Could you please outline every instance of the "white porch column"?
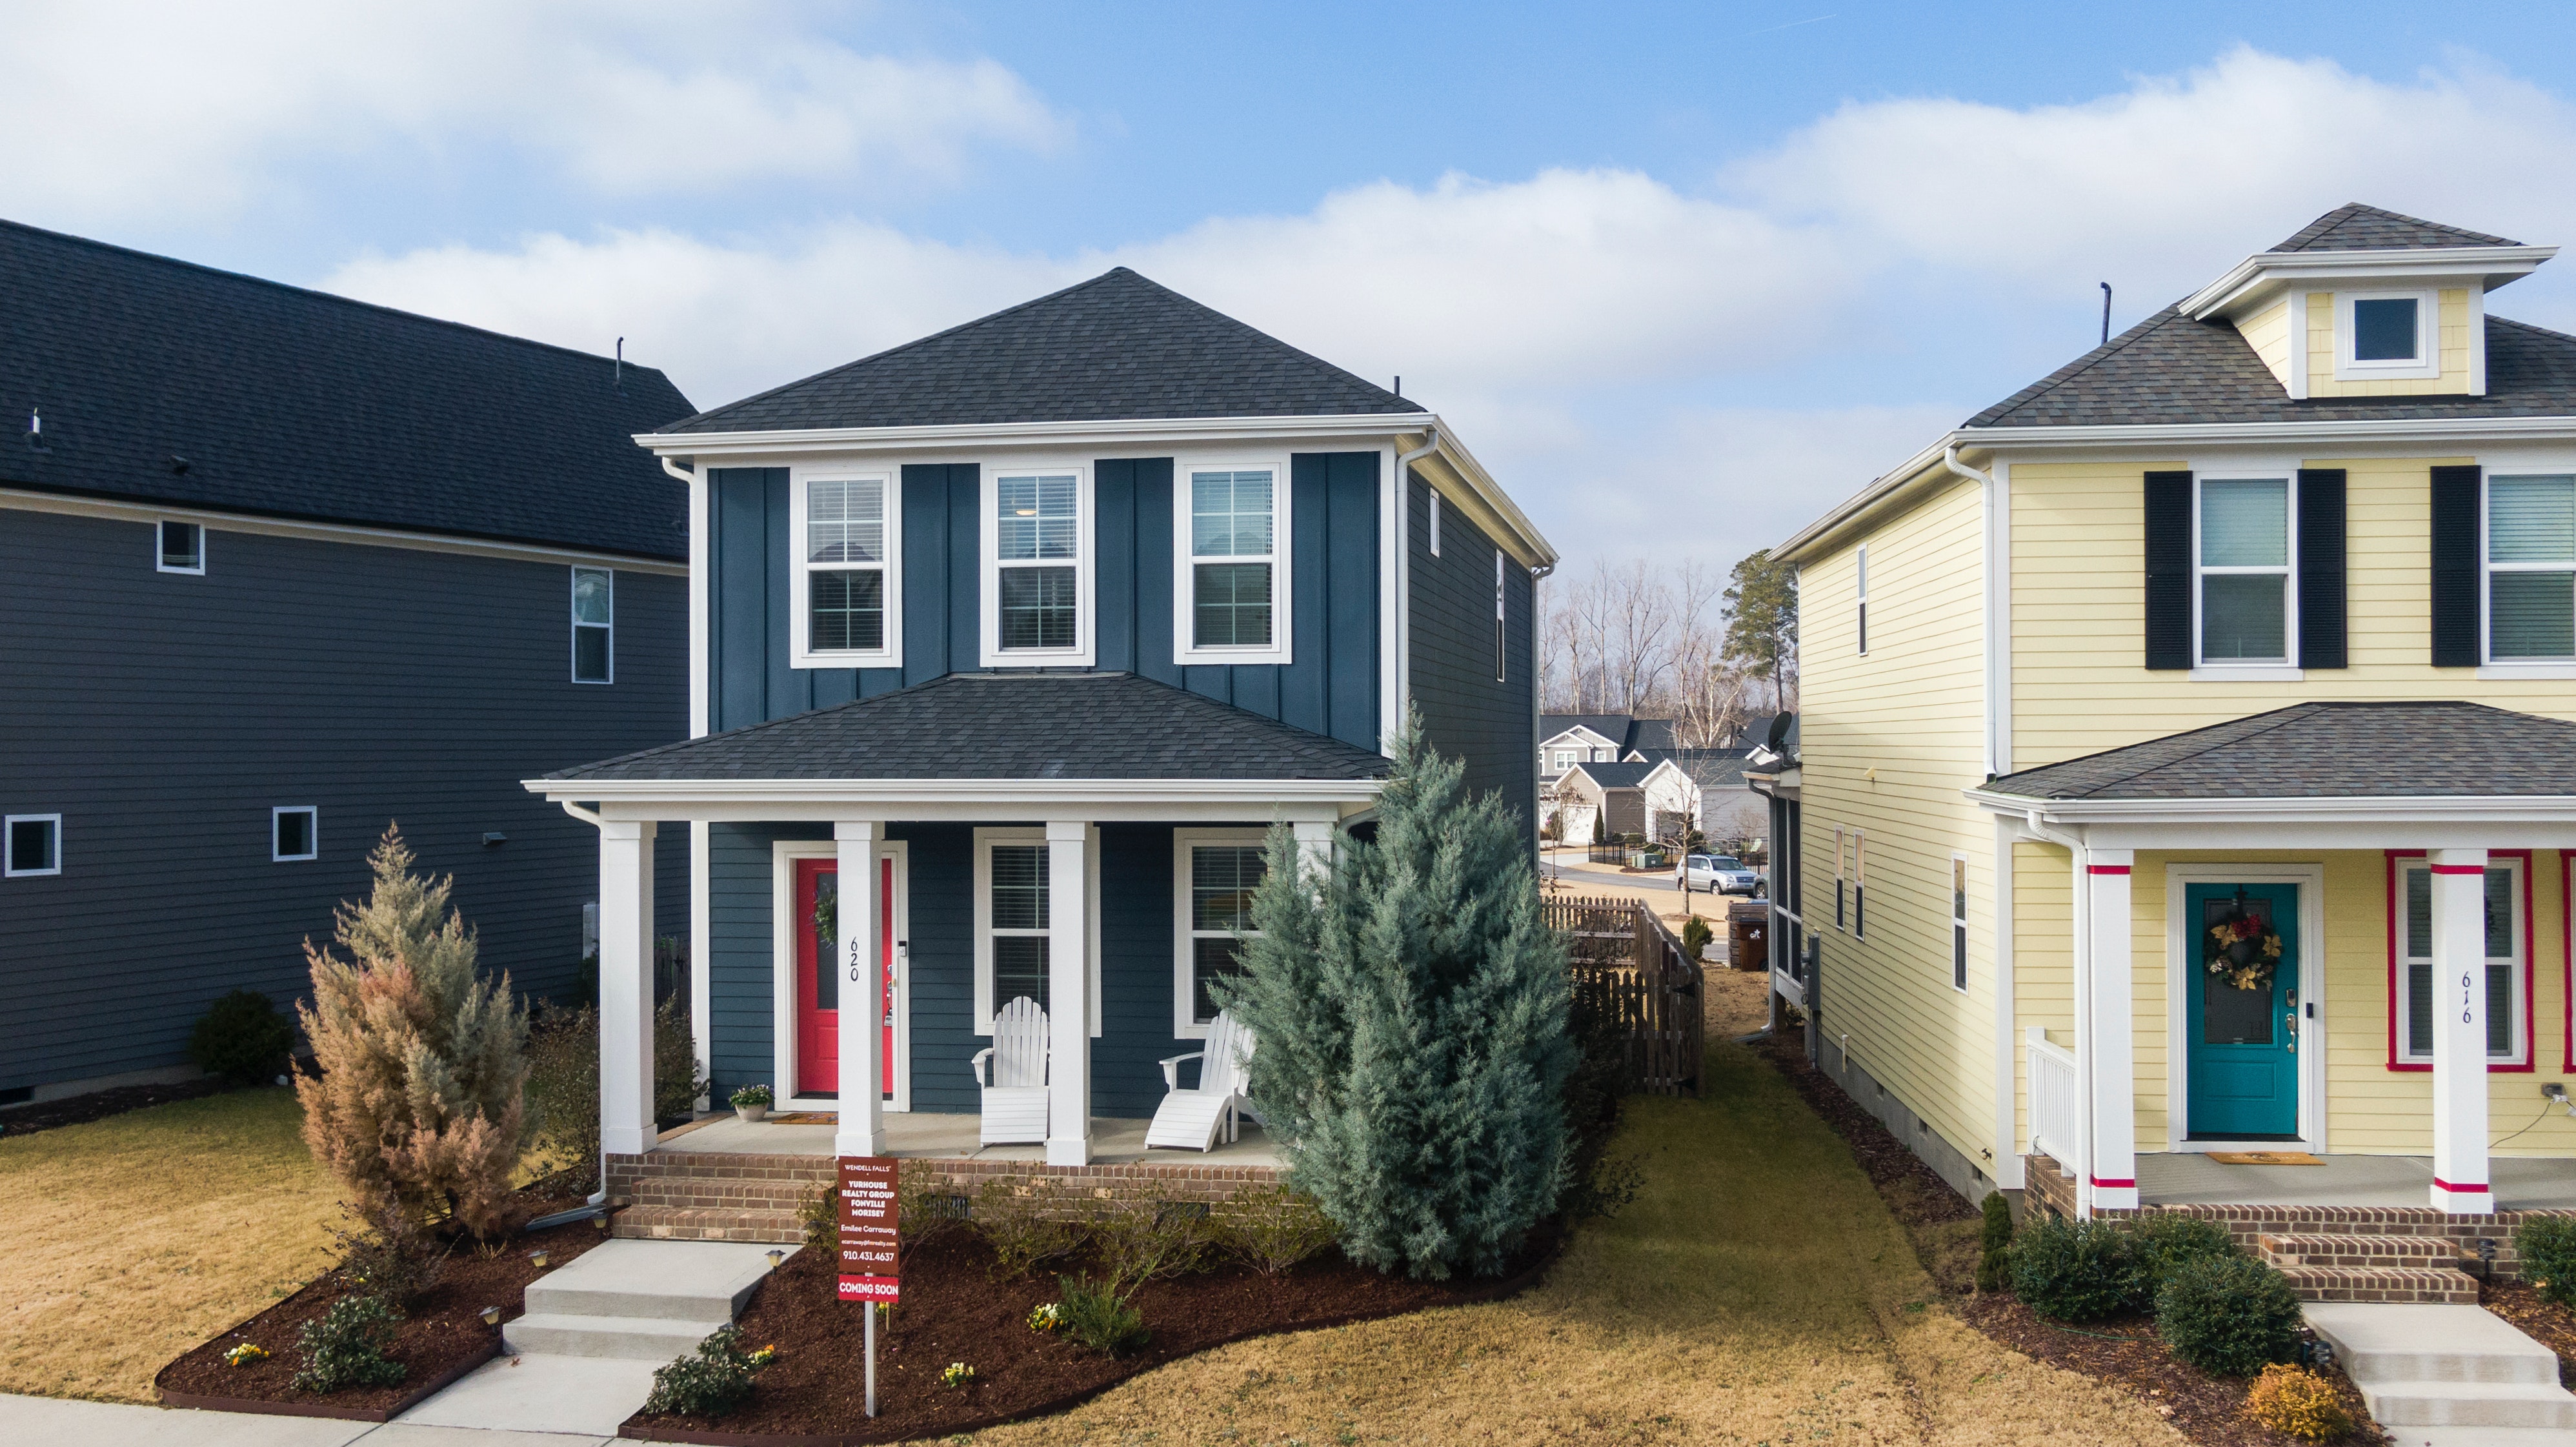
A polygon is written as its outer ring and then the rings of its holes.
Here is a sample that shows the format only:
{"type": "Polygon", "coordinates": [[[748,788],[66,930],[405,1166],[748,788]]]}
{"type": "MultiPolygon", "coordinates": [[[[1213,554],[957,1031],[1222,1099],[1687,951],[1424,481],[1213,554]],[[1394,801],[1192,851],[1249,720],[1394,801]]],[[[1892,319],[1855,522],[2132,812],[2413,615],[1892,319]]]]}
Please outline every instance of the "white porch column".
{"type": "Polygon", "coordinates": [[[654,1141],[653,958],[655,823],[610,820],[599,823],[601,855],[598,931],[600,1006],[601,1149],[606,1154],[643,1154],[654,1141]]]}
{"type": "Polygon", "coordinates": [[[882,1102],[882,962],[878,951],[880,898],[877,847],[884,825],[872,820],[835,821],[837,848],[836,913],[838,932],[836,959],[823,964],[838,971],[836,1155],[878,1156],[884,1153],[882,1102]]]}
{"type": "Polygon", "coordinates": [[[2084,1172],[2092,1209],[2134,1209],[2140,1204],[2135,1178],[2135,1113],[2133,1020],[2131,882],[2133,850],[2092,848],[2085,851],[2091,985],[2087,1002],[2091,1011],[2090,1120],[2091,1159],[2084,1172]]]}
{"type": "Polygon", "coordinates": [[[1085,821],[1050,821],[1045,825],[1048,851],[1049,1009],[1049,1124],[1045,1152],[1046,1165],[1087,1166],[1091,1159],[1089,1020],[1092,1008],[1089,980],[1086,859],[1090,825],[1085,821]]]}
{"type": "Polygon", "coordinates": [[[1329,876],[1332,869],[1334,824],[1330,821],[1310,820],[1296,820],[1291,826],[1295,838],[1302,867],[1319,889],[1329,876]]]}
{"type": "Polygon", "coordinates": [[[2434,1022],[2433,1101],[2434,1158],[2430,1205],[2450,1213],[2485,1214],[2494,1212],[2487,1155],[2488,1101],[2485,960],[2485,850],[2444,849],[2431,852],[2432,1013],[2434,1022]]]}

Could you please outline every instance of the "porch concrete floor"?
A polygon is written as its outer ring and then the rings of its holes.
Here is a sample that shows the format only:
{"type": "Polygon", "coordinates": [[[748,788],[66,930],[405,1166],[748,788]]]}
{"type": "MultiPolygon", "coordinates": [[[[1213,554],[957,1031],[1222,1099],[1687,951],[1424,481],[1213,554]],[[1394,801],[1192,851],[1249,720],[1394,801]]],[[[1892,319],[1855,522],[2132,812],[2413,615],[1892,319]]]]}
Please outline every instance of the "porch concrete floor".
{"type": "MultiPolygon", "coordinates": [[[[1144,1143],[1149,1120],[1094,1117],[1092,1123],[1094,1164],[1211,1165],[1273,1167],[1282,1163],[1261,1127],[1247,1118],[1236,1141],[1205,1152],[1164,1148],[1148,1151],[1144,1143]]],[[[833,1155],[833,1125],[751,1123],[726,1115],[664,1133],[653,1149],[660,1151],[833,1155]]],[[[971,1114],[887,1112],[884,1117],[889,1154],[899,1157],[963,1158],[1032,1162],[1044,1160],[1044,1147],[1037,1145],[978,1146],[979,1117],[971,1114]]]]}
{"type": "MultiPolygon", "coordinates": [[[[2405,1207],[2428,1207],[2432,1165],[2430,1157],[2328,1154],[2320,1166],[2262,1166],[2219,1163],[2196,1151],[2137,1155],[2137,1178],[2142,1200],[2148,1205],[2235,1205],[2405,1207]]],[[[2490,1165],[2491,1182],[2500,1210],[2576,1209],[2576,1159],[2493,1158],[2490,1165]]]]}

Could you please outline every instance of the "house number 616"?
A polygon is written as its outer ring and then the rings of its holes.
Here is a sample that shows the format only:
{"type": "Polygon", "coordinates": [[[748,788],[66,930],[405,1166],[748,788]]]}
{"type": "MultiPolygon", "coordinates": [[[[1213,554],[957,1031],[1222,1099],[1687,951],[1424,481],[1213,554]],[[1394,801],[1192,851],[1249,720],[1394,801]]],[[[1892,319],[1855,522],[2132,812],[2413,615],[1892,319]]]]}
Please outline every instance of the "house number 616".
{"type": "Polygon", "coordinates": [[[2474,999],[2473,988],[2473,975],[2465,972],[2461,977],[2461,987],[2463,991],[2461,1020],[2463,1024],[2474,1024],[2472,1004],[2474,999]]]}

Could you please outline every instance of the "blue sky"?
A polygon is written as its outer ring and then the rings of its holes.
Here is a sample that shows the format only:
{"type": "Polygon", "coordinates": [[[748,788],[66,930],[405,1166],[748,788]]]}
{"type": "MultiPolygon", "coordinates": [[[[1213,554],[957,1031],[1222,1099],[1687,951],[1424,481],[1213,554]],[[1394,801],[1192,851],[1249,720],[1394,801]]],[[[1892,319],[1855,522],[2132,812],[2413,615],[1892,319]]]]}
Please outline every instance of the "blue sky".
{"type": "MultiPolygon", "coordinates": [[[[0,138],[0,215],[605,352],[616,336],[708,406],[1125,263],[1443,410],[1576,565],[1635,556],[1725,563],[1773,540],[1956,421],[2089,345],[2106,279],[2126,323],[2344,200],[2359,199],[2546,244],[2576,239],[2576,11],[2480,5],[1632,5],[636,6],[593,0],[462,0],[419,14],[248,1],[228,7],[2,5],[24,89],[0,138]]],[[[2576,284],[2544,273],[2498,299],[2503,314],[2576,329],[2576,284]]]]}

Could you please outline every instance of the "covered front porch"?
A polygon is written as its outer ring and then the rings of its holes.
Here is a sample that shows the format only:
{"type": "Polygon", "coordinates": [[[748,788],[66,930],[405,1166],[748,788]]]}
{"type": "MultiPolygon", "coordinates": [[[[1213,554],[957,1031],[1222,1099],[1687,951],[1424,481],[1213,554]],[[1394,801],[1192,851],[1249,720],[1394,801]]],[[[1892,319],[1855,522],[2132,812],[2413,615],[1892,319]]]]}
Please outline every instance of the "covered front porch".
{"type": "Polygon", "coordinates": [[[2082,1216],[2145,1206],[2423,1212],[2446,1216],[2576,1208],[2576,1120],[2567,1105],[2569,864],[2576,842],[2576,726],[2463,704],[2307,705],[1995,780],[1969,794],[1996,818],[2011,862],[2014,1131],[2029,1190],[2082,1216]]]}
{"type": "MultiPolygon", "coordinates": [[[[696,1124],[662,1132],[648,1154],[686,1153],[701,1154],[835,1156],[838,1122],[746,1121],[718,1114],[696,1124]]],[[[1146,1148],[1147,1117],[1094,1117],[1090,1123],[1091,1165],[1127,1165],[1148,1163],[1275,1168],[1283,1163],[1258,1122],[1246,1122],[1236,1140],[1221,1141],[1205,1154],[1146,1148]]],[[[962,1113],[888,1112],[883,1118],[884,1155],[909,1159],[1044,1163],[1044,1145],[987,1145],[980,1142],[977,1116],[962,1113]]]]}

